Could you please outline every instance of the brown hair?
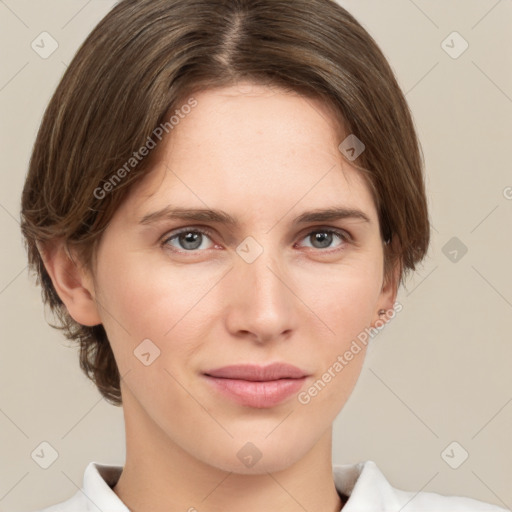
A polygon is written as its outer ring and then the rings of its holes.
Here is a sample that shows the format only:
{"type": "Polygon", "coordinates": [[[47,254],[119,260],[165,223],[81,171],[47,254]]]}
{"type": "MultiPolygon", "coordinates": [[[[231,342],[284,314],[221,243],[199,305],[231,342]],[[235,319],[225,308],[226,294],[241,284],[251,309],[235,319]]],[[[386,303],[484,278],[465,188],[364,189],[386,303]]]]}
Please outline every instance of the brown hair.
{"type": "Polygon", "coordinates": [[[371,189],[378,210],[382,239],[394,242],[384,244],[384,267],[387,280],[396,262],[400,267],[400,285],[407,271],[413,270],[426,254],[431,237],[423,177],[423,159],[409,109],[386,58],[366,30],[334,0],[123,0],[106,15],[82,44],[65,73],[46,110],[34,146],[22,198],[22,227],[30,266],[42,288],[43,300],[58,318],[67,338],[80,344],[80,366],[108,402],[121,406],[120,375],[103,325],[83,326],[73,320],[56,292],[36,245],[61,240],[80,254],[80,261],[90,270],[102,232],[132,186],[144,176],[159,152],[151,151],[144,158],[132,160],[155,136],[155,129],[161,125],[170,133],[169,115],[186,102],[195,91],[234,84],[243,80],[275,86],[324,100],[346,131],[364,142],[365,150],[351,165],[360,170],[371,189]]]}

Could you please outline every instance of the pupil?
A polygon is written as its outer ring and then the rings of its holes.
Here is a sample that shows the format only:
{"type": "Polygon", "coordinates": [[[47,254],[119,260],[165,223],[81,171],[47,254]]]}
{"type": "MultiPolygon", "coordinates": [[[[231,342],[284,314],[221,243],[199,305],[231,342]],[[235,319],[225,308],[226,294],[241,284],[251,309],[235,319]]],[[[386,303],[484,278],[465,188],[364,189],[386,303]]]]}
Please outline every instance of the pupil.
{"type": "Polygon", "coordinates": [[[314,235],[315,237],[315,242],[319,242],[320,246],[320,247],[324,248],[325,247],[329,247],[332,241],[332,234],[330,233],[323,232],[319,232],[314,235]]]}
{"type": "Polygon", "coordinates": [[[190,232],[188,233],[182,234],[180,237],[182,244],[183,247],[187,249],[196,249],[201,245],[201,241],[200,237],[203,236],[199,233],[196,233],[190,232]]]}

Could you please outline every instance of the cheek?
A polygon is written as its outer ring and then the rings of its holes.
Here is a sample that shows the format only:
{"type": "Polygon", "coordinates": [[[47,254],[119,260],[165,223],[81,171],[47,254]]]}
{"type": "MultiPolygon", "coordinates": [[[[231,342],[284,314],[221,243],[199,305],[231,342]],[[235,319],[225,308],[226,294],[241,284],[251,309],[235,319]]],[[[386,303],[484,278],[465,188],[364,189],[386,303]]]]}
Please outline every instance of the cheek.
{"type": "Polygon", "coordinates": [[[327,270],[323,269],[312,274],[297,276],[297,282],[301,284],[298,294],[316,315],[328,329],[324,330],[329,338],[334,340],[335,349],[340,349],[346,343],[371,324],[374,319],[381,288],[381,282],[382,276],[379,264],[370,259],[359,258],[355,257],[327,270]]]}
{"type": "Polygon", "coordinates": [[[144,331],[153,332],[159,328],[168,330],[173,324],[173,320],[183,314],[189,297],[194,297],[194,286],[185,285],[178,269],[173,270],[169,267],[154,264],[149,257],[145,258],[143,254],[126,254],[120,258],[107,253],[104,258],[102,268],[98,270],[101,286],[101,300],[110,306],[112,315],[116,312],[116,317],[119,321],[123,320],[134,331],[144,334],[144,331]]]}
{"type": "Polygon", "coordinates": [[[307,353],[315,362],[316,374],[312,382],[297,398],[300,408],[312,417],[322,418],[319,424],[327,419],[333,421],[350,396],[359,377],[365,358],[368,339],[368,328],[375,317],[376,302],[380,292],[378,267],[374,273],[370,267],[366,267],[364,272],[353,267],[331,274],[329,279],[325,279],[321,293],[310,294],[311,308],[329,329],[323,329],[319,335],[318,322],[309,322],[309,346],[304,346],[307,353]],[[314,353],[311,352],[312,341],[314,345],[314,353]]]}
{"type": "Polygon", "coordinates": [[[181,339],[178,345],[172,349],[185,352],[193,350],[193,341],[199,338],[200,322],[190,321],[194,316],[194,311],[213,285],[212,273],[219,271],[195,266],[179,266],[166,263],[164,257],[155,261],[141,253],[126,254],[122,257],[105,252],[98,273],[99,292],[98,297],[102,319],[120,366],[123,358],[126,366],[130,366],[132,353],[143,340],[150,338],[162,352],[173,338],[181,339]]]}

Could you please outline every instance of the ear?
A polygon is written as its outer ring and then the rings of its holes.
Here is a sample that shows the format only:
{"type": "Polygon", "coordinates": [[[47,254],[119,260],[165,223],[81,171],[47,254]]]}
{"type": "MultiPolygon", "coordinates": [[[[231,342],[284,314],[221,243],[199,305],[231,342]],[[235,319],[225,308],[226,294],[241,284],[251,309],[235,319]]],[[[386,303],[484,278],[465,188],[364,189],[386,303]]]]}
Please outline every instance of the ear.
{"type": "Polygon", "coordinates": [[[43,262],[57,293],[73,319],[81,325],[94,326],[102,323],[94,298],[94,290],[93,281],[88,272],[79,265],[77,257],[73,258],[64,242],[60,240],[46,244],[44,247],[38,246],[43,262]]]}
{"type": "Polygon", "coordinates": [[[387,312],[393,309],[396,300],[401,269],[401,265],[400,261],[397,261],[394,266],[392,271],[388,277],[384,276],[384,279],[377,305],[377,310],[374,319],[374,324],[378,319],[388,321],[386,314],[382,316],[378,314],[378,311],[383,310],[387,312]]]}

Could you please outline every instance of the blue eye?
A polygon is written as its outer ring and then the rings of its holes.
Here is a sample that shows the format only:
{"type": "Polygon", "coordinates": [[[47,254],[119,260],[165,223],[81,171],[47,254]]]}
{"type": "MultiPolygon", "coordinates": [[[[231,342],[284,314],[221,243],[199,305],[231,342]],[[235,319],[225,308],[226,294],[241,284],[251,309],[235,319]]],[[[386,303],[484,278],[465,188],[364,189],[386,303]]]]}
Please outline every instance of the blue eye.
{"type": "Polygon", "coordinates": [[[333,248],[332,244],[336,237],[342,242],[335,247],[343,246],[343,243],[349,241],[349,236],[342,231],[330,229],[318,229],[307,234],[307,236],[303,239],[312,241],[310,246],[316,249],[320,249],[333,248]]]}
{"type": "Polygon", "coordinates": [[[209,238],[210,234],[205,230],[194,228],[195,229],[186,228],[165,239],[163,244],[170,245],[179,250],[187,251],[188,252],[200,249],[204,250],[210,247],[202,247],[205,237],[209,238]],[[179,246],[177,247],[169,242],[174,241],[175,240],[178,242],[179,246]]]}

